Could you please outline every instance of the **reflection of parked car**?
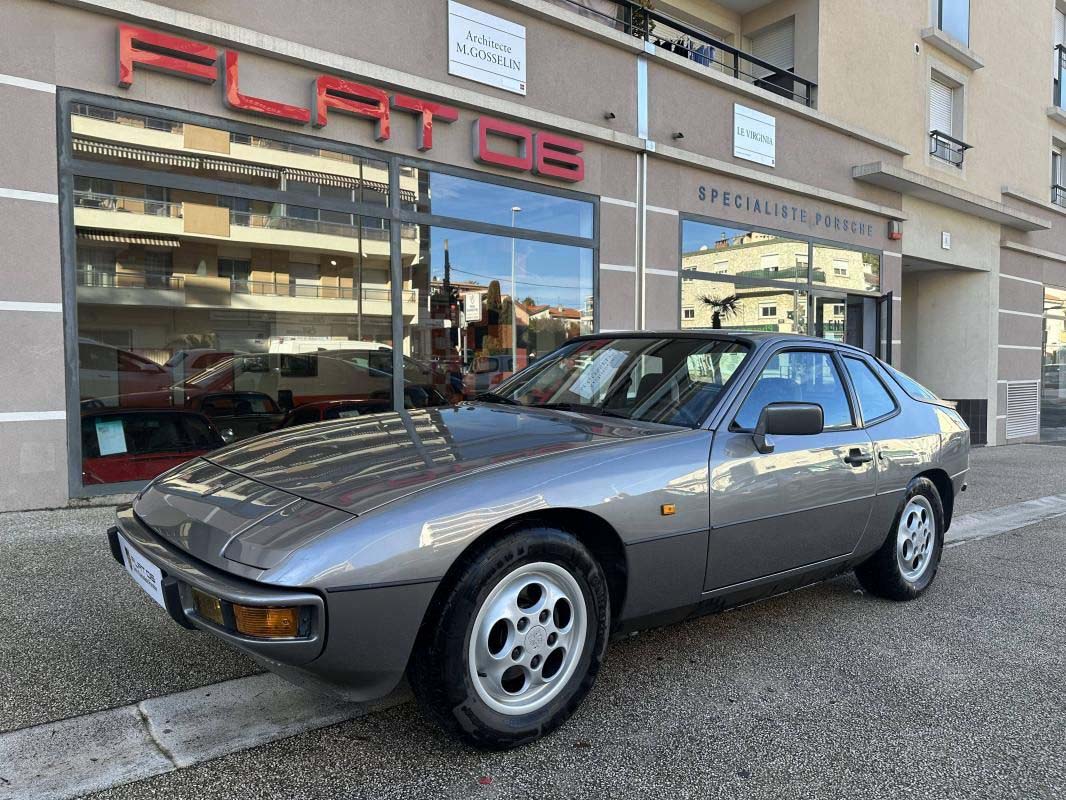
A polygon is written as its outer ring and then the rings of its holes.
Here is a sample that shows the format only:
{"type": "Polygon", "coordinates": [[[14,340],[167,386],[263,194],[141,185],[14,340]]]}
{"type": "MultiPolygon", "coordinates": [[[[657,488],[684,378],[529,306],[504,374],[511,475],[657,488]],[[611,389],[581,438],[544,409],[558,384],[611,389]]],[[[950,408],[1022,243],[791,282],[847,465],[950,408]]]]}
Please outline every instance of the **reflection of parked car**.
{"type": "Polygon", "coordinates": [[[175,380],[179,380],[185,377],[190,377],[234,355],[233,353],[204,348],[200,349],[180,350],[175,352],[164,366],[169,371],[175,380]]]}
{"type": "Polygon", "coordinates": [[[812,338],[767,333],[695,332],[608,334],[575,338],[476,402],[281,431],[210,454],[149,485],[109,532],[112,552],[133,573],[162,571],[179,589],[165,594],[144,585],[171,616],[251,654],[265,667],[310,686],[328,685],[360,702],[387,694],[407,675],[416,697],[446,730],[478,746],[500,748],[527,743],[563,724],[592,686],[610,635],[772,596],[852,569],[869,594],[901,601],[921,597],[937,574],[946,532],[968,472],[969,431],[959,414],[926,389],[859,349],[812,338]],[[240,480],[240,494],[224,491],[240,480]]]}
{"type": "Polygon", "coordinates": [[[285,417],[280,427],[285,428],[325,421],[341,419],[391,411],[392,407],[391,401],[384,399],[355,399],[351,400],[332,400],[316,402],[302,405],[290,411],[285,417]]]}
{"type": "MultiPolygon", "coordinates": [[[[307,353],[267,353],[234,355],[185,380],[180,386],[188,405],[194,405],[203,394],[225,392],[260,392],[271,396],[282,406],[288,408],[331,399],[380,399],[389,397],[392,387],[391,348],[381,345],[371,349],[341,349],[307,353]]],[[[410,400],[415,407],[443,405],[448,402],[440,390],[448,385],[446,376],[436,374],[431,368],[404,356],[405,381],[408,387],[422,389],[421,393],[412,393],[410,400]]]]}
{"type": "Polygon", "coordinates": [[[82,337],[79,341],[79,379],[81,399],[85,401],[99,401],[101,405],[113,407],[166,407],[170,405],[169,387],[172,382],[170,372],[162,366],[138,354],[88,339],[82,337]]]}
{"type": "Polygon", "coordinates": [[[145,410],[92,410],[82,414],[82,460],[83,481],[85,485],[148,480],[184,462],[222,446],[224,441],[210,420],[201,414],[182,410],[149,409],[145,410]]]}
{"type": "MultiPolygon", "coordinates": [[[[393,408],[391,400],[387,396],[382,398],[364,399],[341,399],[322,401],[305,404],[289,411],[280,427],[291,427],[323,421],[328,421],[371,414],[389,412],[393,408]]],[[[405,408],[410,409],[449,405],[447,399],[432,387],[420,386],[408,386],[405,390],[405,408]]]]}
{"type": "Polygon", "coordinates": [[[470,370],[464,378],[464,387],[468,396],[473,396],[479,393],[492,389],[512,374],[514,370],[514,359],[512,355],[505,354],[481,356],[474,359],[470,370]]]}
{"type": "Polygon", "coordinates": [[[227,441],[235,441],[276,429],[286,414],[269,395],[257,392],[226,392],[202,395],[192,403],[192,407],[209,417],[227,441]]]}
{"type": "Polygon", "coordinates": [[[1042,370],[1042,380],[1044,389],[1059,390],[1066,390],[1066,364],[1045,364],[1042,370]]]}

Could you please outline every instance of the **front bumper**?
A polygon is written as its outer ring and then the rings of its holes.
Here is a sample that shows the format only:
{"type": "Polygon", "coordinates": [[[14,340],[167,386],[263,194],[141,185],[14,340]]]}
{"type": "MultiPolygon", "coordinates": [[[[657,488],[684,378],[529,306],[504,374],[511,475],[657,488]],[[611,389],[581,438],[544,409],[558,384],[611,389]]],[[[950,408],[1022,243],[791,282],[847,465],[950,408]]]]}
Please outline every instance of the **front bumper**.
{"type": "Polygon", "coordinates": [[[250,656],[263,667],[301,686],[328,692],[352,701],[365,702],[388,695],[402,679],[419,630],[438,585],[438,580],[325,590],[323,594],[306,590],[291,590],[239,578],[201,562],[161,538],[137,518],[130,507],[117,514],[117,525],[108,531],[109,545],[118,563],[124,564],[117,540],[119,533],[139,554],[163,571],[162,589],[167,612],[180,625],[209,632],[250,656]],[[311,623],[307,638],[276,640],[254,639],[223,628],[198,616],[191,595],[192,587],[231,603],[267,606],[310,605],[311,623]]]}
{"type": "Polygon", "coordinates": [[[112,554],[120,564],[124,564],[118,542],[119,533],[143,557],[160,569],[163,574],[162,590],[167,612],[179,624],[187,628],[205,630],[261,661],[297,666],[309,663],[318,657],[324,648],[326,627],[326,608],[322,596],[313,592],[272,587],[232,576],[198,561],[162,539],[139,520],[128,506],[118,511],[116,525],[107,531],[112,554]],[[286,639],[263,639],[246,636],[202,617],[197,613],[192,594],[193,588],[229,603],[251,606],[297,606],[307,610],[307,624],[298,637],[286,639]]]}

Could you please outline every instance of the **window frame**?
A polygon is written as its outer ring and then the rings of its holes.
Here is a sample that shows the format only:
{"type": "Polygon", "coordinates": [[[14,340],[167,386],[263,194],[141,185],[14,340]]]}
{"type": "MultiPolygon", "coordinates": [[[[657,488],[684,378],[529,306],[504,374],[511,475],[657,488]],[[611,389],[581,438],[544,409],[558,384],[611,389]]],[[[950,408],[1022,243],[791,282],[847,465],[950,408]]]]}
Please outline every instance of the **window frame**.
{"type": "Polygon", "coordinates": [[[882,376],[881,372],[871,360],[858,353],[843,352],[839,354],[845,376],[855,400],[855,404],[859,417],[860,427],[866,429],[891,419],[900,414],[902,409],[899,399],[882,376]],[[864,365],[882,386],[895,406],[891,411],[869,420],[865,419],[862,410],[861,399],[845,363],[849,358],[864,365]]]}
{"type": "Polygon", "coordinates": [[[858,430],[862,428],[857,400],[847,376],[843,375],[846,370],[840,358],[839,350],[831,346],[820,346],[816,343],[805,343],[799,344],[784,343],[770,348],[752,369],[736,397],[733,398],[726,416],[729,420],[728,430],[733,433],[754,433],[754,428],[741,427],[737,422],[737,418],[770,360],[785,352],[814,352],[827,354],[832,361],[849,407],[852,421],[852,425],[826,428],[822,431],[832,433],[858,430]]]}
{"type": "MultiPolygon", "coordinates": [[[[79,393],[76,239],[73,196],[75,177],[118,181],[280,204],[311,200],[314,208],[389,221],[390,230],[390,282],[393,287],[403,286],[402,230],[413,223],[505,237],[581,247],[591,251],[593,333],[599,333],[602,310],[600,296],[600,195],[536,181],[533,177],[513,177],[326,138],[310,132],[290,130],[155,104],[125,97],[61,87],[57,89],[60,246],[64,315],[67,465],[69,495],[75,498],[136,492],[146,484],[142,481],[87,486],[82,483],[81,416],[79,393]],[[71,121],[73,105],[89,105],[113,114],[132,114],[173,123],[200,125],[240,136],[260,137],[291,145],[320,149],[385,163],[388,168],[389,203],[348,202],[333,198],[296,195],[281,190],[231,182],[209,177],[184,175],[139,166],[84,159],[73,151],[71,121]],[[400,172],[405,167],[442,173],[511,188],[587,202],[592,205],[592,231],[588,238],[424,213],[404,208],[400,195],[400,172]]],[[[393,353],[391,399],[394,412],[404,410],[403,347],[395,347],[393,353]]],[[[394,342],[404,341],[403,291],[391,291],[391,337],[394,342]]]]}

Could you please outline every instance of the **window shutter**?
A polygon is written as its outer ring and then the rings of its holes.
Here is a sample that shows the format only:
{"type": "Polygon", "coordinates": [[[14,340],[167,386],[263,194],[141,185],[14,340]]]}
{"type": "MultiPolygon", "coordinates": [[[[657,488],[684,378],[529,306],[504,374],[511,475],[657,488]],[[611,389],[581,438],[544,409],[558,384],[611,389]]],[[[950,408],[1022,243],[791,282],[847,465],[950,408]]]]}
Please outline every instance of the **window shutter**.
{"type": "Polygon", "coordinates": [[[1007,411],[1006,434],[1008,439],[1039,435],[1040,399],[1040,383],[1036,381],[1030,382],[1012,382],[1007,385],[1007,411]]]}
{"type": "Polygon", "coordinates": [[[929,100],[929,108],[930,130],[936,130],[948,135],[954,135],[952,130],[954,89],[934,79],[930,81],[929,100]]]}
{"type": "Polygon", "coordinates": [[[1055,40],[1054,44],[1058,45],[1066,43],[1066,15],[1062,11],[1056,10],[1055,13],[1055,40]]]}
{"type": "MultiPolygon", "coordinates": [[[[791,70],[795,68],[794,20],[790,18],[783,23],[761,31],[752,36],[751,41],[752,55],[785,70],[791,70]]],[[[758,77],[763,77],[767,72],[757,66],[754,71],[764,73],[758,77]]]]}

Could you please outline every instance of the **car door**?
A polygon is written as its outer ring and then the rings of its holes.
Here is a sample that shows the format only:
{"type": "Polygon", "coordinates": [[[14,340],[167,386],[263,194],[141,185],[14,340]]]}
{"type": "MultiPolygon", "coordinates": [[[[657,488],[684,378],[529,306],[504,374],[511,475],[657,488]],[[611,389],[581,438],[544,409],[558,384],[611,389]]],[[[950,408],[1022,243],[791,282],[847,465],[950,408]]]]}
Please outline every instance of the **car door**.
{"type": "Polygon", "coordinates": [[[780,347],[768,355],[714,436],[710,467],[710,531],[705,590],[709,591],[740,584],[849,554],[855,547],[868,523],[876,485],[872,441],[862,427],[833,349],[814,346],[780,347]],[[760,453],[751,436],[763,407],[774,402],[816,403],[823,407],[824,431],[817,435],[773,436],[774,452],[760,453]]]}

